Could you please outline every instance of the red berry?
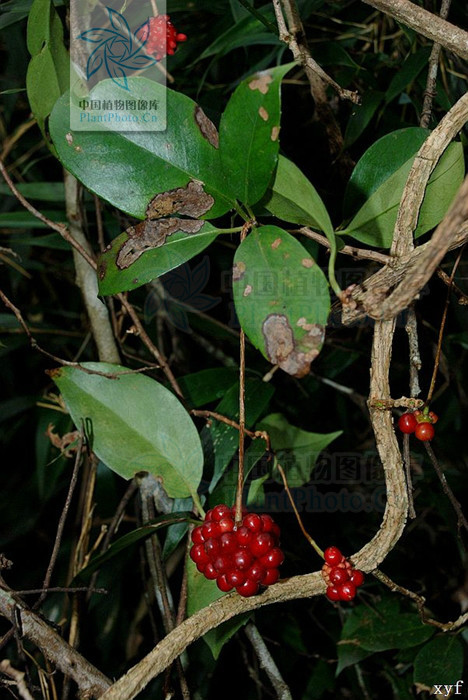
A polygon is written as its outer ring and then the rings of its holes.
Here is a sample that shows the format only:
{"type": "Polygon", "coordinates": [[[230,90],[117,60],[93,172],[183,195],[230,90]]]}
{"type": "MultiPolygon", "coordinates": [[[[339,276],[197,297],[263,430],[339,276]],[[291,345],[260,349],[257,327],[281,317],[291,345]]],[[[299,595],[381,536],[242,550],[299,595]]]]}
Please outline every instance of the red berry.
{"type": "Polygon", "coordinates": [[[332,566],[336,566],[344,560],[344,557],[338,548],[334,546],[331,546],[326,549],[324,553],[324,558],[327,564],[332,566]]]}
{"type": "Polygon", "coordinates": [[[235,524],[233,519],[229,516],[230,517],[225,517],[221,519],[218,523],[218,526],[221,532],[231,532],[234,530],[235,524]]]}
{"type": "Polygon", "coordinates": [[[271,532],[274,530],[275,526],[277,527],[273,520],[271,516],[267,514],[262,514],[261,516],[263,533],[264,532],[271,532]]]}
{"type": "Polygon", "coordinates": [[[399,417],[398,423],[398,427],[403,433],[408,434],[415,432],[416,427],[418,423],[416,418],[414,414],[408,412],[399,417]]]}
{"type": "Polygon", "coordinates": [[[236,587],[236,591],[243,597],[249,597],[254,595],[258,592],[259,588],[259,584],[257,582],[247,579],[243,585],[236,587]]]}
{"type": "Polygon", "coordinates": [[[218,573],[215,568],[211,562],[209,562],[206,566],[203,573],[204,573],[205,577],[211,580],[213,580],[217,578],[218,577],[218,573]]]}
{"type": "Polygon", "coordinates": [[[423,422],[418,424],[415,431],[415,435],[418,440],[423,441],[429,441],[433,439],[435,432],[435,430],[432,424],[428,422],[423,422]]]}
{"type": "Polygon", "coordinates": [[[268,553],[275,545],[275,541],[271,534],[265,532],[256,534],[251,542],[250,541],[249,548],[253,555],[258,558],[268,553]]]}
{"type": "Polygon", "coordinates": [[[223,574],[232,569],[232,562],[230,557],[221,555],[213,561],[213,565],[216,570],[219,574],[223,574]]]}
{"type": "Polygon", "coordinates": [[[243,518],[243,524],[250,530],[255,533],[262,531],[263,523],[261,517],[257,514],[251,513],[243,518]]]}
{"type": "Polygon", "coordinates": [[[332,584],[336,585],[344,583],[350,579],[350,577],[347,568],[339,568],[337,567],[332,569],[329,575],[329,579],[332,584]]]}
{"type": "Polygon", "coordinates": [[[266,570],[258,563],[254,563],[246,572],[247,579],[258,582],[258,583],[262,583],[264,579],[266,570]]]}
{"type": "Polygon", "coordinates": [[[211,509],[206,512],[204,520],[205,523],[212,520],[212,518],[213,510],[211,509]]]}
{"type": "Polygon", "coordinates": [[[218,554],[220,550],[220,544],[218,540],[214,538],[208,538],[204,544],[204,548],[206,552],[211,559],[215,558],[218,554]]]}
{"type": "Polygon", "coordinates": [[[226,573],[226,579],[233,587],[237,587],[241,585],[245,582],[246,578],[246,573],[237,569],[232,569],[226,573]]]}
{"type": "Polygon", "coordinates": [[[244,549],[239,549],[241,550],[236,551],[233,556],[233,560],[234,566],[242,571],[249,568],[253,561],[253,556],[248,550],[244,549]]]}
{"type": "Polygon", "coordinates": [[[231,510],[227,505],[221,504],[216,506],[216,507],[212,509],[212,520],[218,522],[225,518],[231,518],[231,510]]]}
{"type": "Polygon", "coordinates": [[[214,538],[218,537],[221,532],[218,524],[212,521],[208,521],[203,524],[202,529],[202,533],[206,540],[210,538],[214,538]]]}
{"type": "Polygon", "coordinates": [[[333,586],[329,586],[326,591],[326,595],[328,599],[332,601],[336,601],[341,600],[341,595],[337,587],[333,586]]]}
{"type": "Polygon", "coordinates": [[[341,584],[337,587],[342,600],[350,601],[355,598],[356,592],[356,585],[350,581],[341,584]]]}
{"type": "Polygon", "coordinates": [[[266,568],[276,568],[281,565],[284,560],[284,555],[281,549],[274,547],[270,552],[259,559],[260,564],[266,568]]]}
{"type": "Polygon", "coordinates": [[[253,536],[252,532],[248,528],[244,526],[240,526],[236,532],[236,539],[240,546],[246,546],[252,540],[253,536]]]}
{"type": "Polygon", "coordinates": [[[219,589],[224,592],[228,592],[232,590],[233,586],[228,580],[226,574],[221,574],[223,575],[218,576],[216,582],[219,589]]]}
{"type": "Polygon", "coordinates": [[[206,552],[203,544],[196,544],[191,548],[190,555],[191,559],[197,564],[205,565],[210,562],[210,558],[206,552]]]}
{"type": "Polygon", "coordinates": [[[351,575],[350,577],[350,581],[357,587],[361,586],[363,583],[365,578],[363,572],[359,570],[354,570],[351,575]]]}
{"type": "Polygon", "coordinates": [[[202,533],[202,526],[198,526],[192,531],[191,536],[192,542],[195,544],[202,544],[205,540],[205,539],[202,533]]]}
{"type": "Polygon", "coordinates": [[[238,545],[235,534],[230,532],[225,532],[220,536],[219,541],[222,553],[225,554],[231,554],[236,550],[238,545]]]}
{"type": "Polygon", "coordinates": [[[430,411],[428,415],[430,419],[430,422],[433,424],[437,423],[438,419],[439,419],[438,415],[431,411],[430,411]]]}
{"type": "Polygon", "coordinates": [[[271,585],[277,582],[279,578],[279,572],[277,568],[270,568],[265,570],[265,574],[262,583],[265,586],[271,585]]]}

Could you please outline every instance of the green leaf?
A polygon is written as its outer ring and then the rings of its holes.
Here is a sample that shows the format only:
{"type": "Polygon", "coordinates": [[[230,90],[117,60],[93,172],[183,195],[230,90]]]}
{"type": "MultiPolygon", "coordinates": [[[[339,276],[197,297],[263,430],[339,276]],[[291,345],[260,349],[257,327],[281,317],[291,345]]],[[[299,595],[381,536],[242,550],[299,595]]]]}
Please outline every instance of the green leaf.
{"type": "MultiPolygon", "coordinates": [[[[410,158],[372,194],[345,229],[340,231],[340,235],[349,235],[361,242],[370,245],[387,248],[391,246],[394,227],[403,190],[414,159],[410,158]]],[[[415,234],[417,238],[436,226],[440,222],[450,205],[463,180],[464,170],[463,147],[459,142],[449,145],[429,179],[421,209],[415,234]]]]}
{"type": "Polygon", "coordinates": [[[352,173],[344,194],[343,213],[345,218],[349,217],[394,173],[410,158],[416,154],[430,133],[428,129],[417,127],[409,127],[391,132],[374,142],[370,148],[365,152],[356,165],[352,173]]]}
{"type": "Polygon", "coordinates": [[[422,684],[428,687],[432,687],[436,684],[454,684],[463,676],[463,664],[464,654],[463,645],[457,635],[446,635],[436,637],[423,646],[416,657],[414,664],[414,683],[422,684]]]}
{"type": "Polygon", "coordinates": [[[320,196],[312,184],[293,162],[280,155],[278,159],[278,165],[273,183],[262,203],[268,211],[278,218],[296,224],[312,226],[328,234],[333,234],[333,227],[327,210],[320,196]]]}
{"type": "Polygon", "coordinates": [[[287,474],[288,482],[291,487],[298,487],[308,482],[315,467],[316,461],[320,453],[343,432],[339,431],[326,434],[315,433],[302,430],[290,424],[284,415],[276,413],[265,417],[256,428],[267,431],[271,439],[272,448],[276,453],[279,462],[287,474]]]}
{"type": "Polygon", "coordinates": [[[409,55],[402,65],[397,70],[385,94],[385,101],[387,104],[402,92],[406,90],[407,86],[415,80],[419,74],[427,65],[431,50],[431,46],[421,47],[416,53],[409,55]]]}
{"type": "Polygon", "coordinates": [[[118,268],[117,258],[122,245],[130,238],[125,232],[114,239],[109,249],[100,255],[98,261],[98,269],[99,291],[101,295],[109,295],[137,288],[163,275],[188,261],[208,247],[217,237],[217,229],[207,222],[198,233],[189,234],[178,232],[170,236],[162,246],[148,250],[144,253],[127,268],[118,268]]]}
{"type": "Polygon", "coordinates": [[[203,456],[199,436],[190,417],[177,398],[161,384],[141,374],[120,374],[129,370],[118,365],[103,363],[83,363],[83,367],[94,371],[119,375],[113,379],[94,374],[88,374],[72,366],[51,371],[51,376],[59,388],[75,424],[79,430],[83,421],[92,420],[93,448],[98,457],[111,469],[126,479],[132,478],[136,472],[144,471],[161,478],[168,496],[180,498],[195,494],[202,476],[203,456]]]}
{"type": "Polygon", "coordinates": [[[251,75],[239,85],[230,99],[222,116],[220,127],[220,148],[221,158],[227,177],[230,195],[247,205],[253,205],[262,197],[266,190],[277,162],[279,147],[280,112],[281,100],[280,92],[282,78],[296,64],[290,63],[251,75]]]}
{"type": "MultiPolygon", "coordinates": [[[[33,182],[29,183],[17,183],[16,186],[19,192],[27,199],[33,199],[41,201],[46,201],[58,203],[66,201],[65,200],[64,184],[60,182],[33,182]]],[[[0,183],[0,194],[5,195],[14,196],[6,184],[0,183]]]]}
{"type": "MultiPolygon", "coordinates": [[[[213,476],[209,488],[210,494],[217,485],[238,448],[239,442],[239,435],[238,430],[224,423],[213,420],[211,426],[203,429],[201,436],[206,452],[213,451],[213,476]]],[[[246,428],[252,428],[269,403],[274,391],[272,386],[257,379],[248,378],[245,383],[246,428]]],[[[225,395],[221,402],[216,407],[215,412],[234,420],[238,420],[239,414],[239,387],[237,382],[225,395]]],[[[230,481],[231,485],[235,483],[235,479],[230,481]]]]}
{"type": "Polygon", "coordinates": [[[156,518],[147,524],[132,531],[114,541],[104,553],[93,557],[88,565],[79,572],[79,579],[86,578],[109,561],[116,557],[124,550],[149,537],[162,528],[170,526],[179,523],[186,523],[194,520],[191,512],[179,512],[175,513],[164,514],[156,518]]]}
{"type": "Polygon", "coordinates": [[[344,136],[344,147],[349,148],[359,137],[368,125],[378,108],[383,98],[383,93],[369,90],[363,94],[361,105],[353,105],[353,111],[349,119],[344,136]]]}
{"type": "Polygon", "coordinates": [[[236,383],[238,375],[238,370],[234,368],[213,368],[186,375],[177,380],[184,396],[190,405],[194,408],[198,408],[216,400],[220,400],[232,386],[236,383]]]}
{"type": "Polygon", "coordinates": [[[32,6],[28,21],[27,38],[28,49],[32,57],[28,67],[26,82],[27,93],[31,108],[40,128],[44,132],[45,120],[50,114],[55,103],[63,93],[67,90],[69,82],[69,55],[64,45],[62,24],[51,0],[35,0],[32,6]]]}
{"type": "MultiPolygon", "coordinates": [[[[187,557],[186,563],[187,569],[187,616],[190,616],[202,609],[206,607],[226,594],[220,591],[217,586],[215,581],[206,579],[196,568],[195,564],[187,557]]],[[[217,659],[221,650],[223,645],[231,638],[236,631],[246,623],[251,615],[251,613],[247,613],[235,617],[229,620],[202,637],[209,647],[215,659],[217,659]]]]}
{"type": "MultiPolygon", "coordinates": [[[[90,190],[120,209],[135,217],[143,219],[149,202],[158,193],[185,186],[194,179],[204,183],[205,191],[214,197],[214,204],[203,218],[215,218],[229,210],[234,204],[227,194],[227,186],[222,172],[218,149],[203,136],[194,115],[200,120],[202,114],[195,102],[185,95],[171,90],[160,84],[142,77],[129,77],[128,84],[134,99],[155,100],[163,106],[167,97],[167,127],[165,131],[146,132],[134,131],[119,131],[119,124],[106,123],[107,130],[98,132],[84,131],[75,132],[70,130],[70,92],[63,96],[56,104],[50,119],[50,130],[58,155],[64,166],[90,190]]],[[[100,82],[90,94],[90,99],[126,99],[128,92],[118,87],[111,81],[100,82]]]]}
{"type": "MultiPolygon", "coordinates": [[[[202,53],[198,60],[202,60],[211,56],[222,56],[236,48],[250,45],[261,44],[281,44],[277,35],[269,31],[261,21],[249,13],[249,14],[217,37],[202,53]]],[[[266,5],[257,11],[273,24],[275,21],[275,15],[270,5],[266,5]]]]}
{"type": "Polygon", "coordinates": [[[302,377],[310,371],[310,364],[318,354],[323,344],[325,328],[330,307],[330,300],[327,281],[322,271],[302,245],[287,232],[275,226],[264,226],[254,230],[238,247],[234,258],[233,287],[235,307],[241,326],[253,344],[271,362],[293,376],[302,377]]]}
{"type": "Polygon", "coordinates": [[[406,649],[421,644],[430,638],[434,633],[434,629],[428,625],[424,625],[416,613],[401,613],[393,600],[384,598],[374,609],[368,608],[355,608],[343,627],[340,644],[352,644],[367,652],[377,652],[392,649],[406,649]]]}
{"type": "MultiPolygon", "coordinates": [[[[48,225],[37,218],[27,211],[22,210],[13,212],[0,213],[0,228],[23,228],[28,229],[45,228],[49,228],[48,225]]],[[[44,215],[56,222],[60,222],[65,223],[65,217],[63,212],[53,211],[41,211],[44,215]]]]}

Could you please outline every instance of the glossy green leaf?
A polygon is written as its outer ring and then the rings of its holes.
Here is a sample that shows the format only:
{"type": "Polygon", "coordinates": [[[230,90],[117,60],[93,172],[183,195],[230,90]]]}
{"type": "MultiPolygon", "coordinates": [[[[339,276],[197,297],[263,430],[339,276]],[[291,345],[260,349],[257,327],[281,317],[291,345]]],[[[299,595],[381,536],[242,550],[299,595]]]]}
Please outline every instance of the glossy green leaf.
{"type": "Polygon", "coordinates": [[[268,193],[262,203],[268,211],[278,218],[288,222],[304,225],[312,226],[324,232],[328,235],[333,235],[333,227],[327,210],[321,198],[313,185],[293,162],[280,155],[274,181],[268,193]]]}
{"type": "MultiPolygon", "coordinates": [[[[207,454],[211,455],[210,460],[213,464],[213,476],[209,488],[210,494],[214,490],[239,447],[239,431],[223,422],[213,421],[210,426],[203,429],[201,436],[207,454]]],[[[272,386],[257,379],[247,378],[245,386],[246,427],[251,429],[267,407],[274,391],[272,386]]],[[[237,382],[225,395],[221,402],[216,406],[215,411],[231,419],[238,420],[239,414],[239,387],[237,382]]],[[[234,473],[234,480],[229,479],[231,485],[237,481],[234,473]]]]}
{"type": "Polygon", "coordinates": [[[345,644],[351,644],[364,651],[371,652],[378,652],[393,649],[405,649],[417,646],[428,640],[434,633],[434,629],[428,625],[424,625],[417,613],[400,613],[399,608],[399,603],[385,597],[375,608],[354,608],[343,628],[339,646],[345,644]]]}
{"type": "Polygon", "coordinates": [[[162,246],[147,251],[128,267],[120,270],[116,261],[121,247],[128,239],[128,234],[124,232],[114,239],[109,249],[100,255],[98,261],[98,268],[99,290],[101,295],[108,295],[131,290],[139,287],[146,283],[163,275],[191,259],[210,245],[217,237],[216,228],[207,222],[198,233],[188,234],[179,232],[170,236],[162,246]]]}
{"type": "Polygon", "coordinates": [[[88,374],[72,366],[51,371],[51,376],[59,388],[75,424],[80,430],[82,421],[92,420],[93,449],[104,464],[124,478],[129,479],[139,472],[144,471],[161,478],[167,493],[172,497],[186,497],[196,492],[202,475],[203,457],[199,436],[189,415],[175,396],[163,386],[154,380],[141,374],[121,374],[128,371],[122,366],[105,363],[82,363],[85,368],[98,372],[119,375],[116,380],[95,374],[88,374]]]}
{"type": "MultiPolygon", "coordinates": [[[[349,235],[360,242],[375,246],[387,248],[391,246],[394,227],[403,190],[414,159],[411,158],[383,183],[368,199],[345,229],[340,231],[340,235],[349,235]]],[[[448,209],[463,180],[464,174],[464,166],[463,149],[461,143],[453,143],[447,148],[430,178],[420,212],[415,237],[421,236],[439,223],[448,209]]]]}
{"type": "Polygon", "coordinates": [[[431,50],[431,46],[421,47],[415,54],[410,54],[400,67],[398,67],[394,77],[393,77],[385,94],[385,101],[387,104],[400,94],[406,90],[407,86],[415,80],[419,74],[427,65],[431,50]]]}
{"type": "Polygon", "coordinates": [[[331,442],[341,435],[343,431],[338,431],[326,434],[315,433],[302,430],[290,424],[284,415],[277,413],[264,417],[256,429],[265,430],[270,435],[272,447],[275,452],[279,462],[287,474],[288,482],[291,487],[298,487],[308,482],[310,479],[319,455],[331,442]]]}
{"type": "Polygon", "coordinates": [[[463,675],[464,652],[463,645],[459,637],[455,635],[443,634],[445,635],[436,637],[423,646],[416,657],[414,664],[414,682],[430,687],[436,684],[455,684],[463,675]]]}
{"type": "Polygon", "coordinates": [[[349,119],[344,136],[345,149],[352,145],[360,136],[368,125],[378,108],[383,98],[383,93],[369,90],[363,94],[361,105],[353,105],[353,111],[349,119]]]}
{"type": "Polygon", "coordinates": [[[281,97],[280,93],[282,77],[296,64],[291,63],[251,75],[240,84],[231,97],[221,118],[220,131],[220,148],[221,158],[226,174],[231,196],[248,205],[253,205],[262,197],[267,188],[278,159],[281,97]]]}
{"type": "Polygon", "coordinates": [[[233,385],[237,382],[238,376],[238,369],[225,367],[202,370],[196,373],[185,375],[177,380],[184,396],[190,405],[194,408],[198,408],[214,401],[219,401],[233,385]]]}
{"type": "MultiPolygon", "coordinates": [[[[226,594],[220,591],[216,585],[216,581],[206,579],[196,568],[195,564],[188,557],[186,561],[187,571],[187,616],[190,616],[206,607],[226,594]]],[[[234,635],[236,631],[246,623],[251,615],[251,613],[247,613],[235,617],[222,624],[202,637],[209,647],[215,659],[217,659],[221,650],[223,645],[234,635]]]]}
{"type": "MultiPolygon", "coordinates": [[[[277,35],[272,31],[268,31],[267,27],[258,19],[249,13],[238,21],[231,27],[221,34],[203,51],[198,60],[202,60],[211,56],[222,56],[236,48],[254,44],[279,44],[281,43],[277,35]]],[[[274,25],[275,21],[274,11],[270,5],[266,5],[258,10],[260,14],[274,25]]],[[[234,1],[242,11],[242,6],[235,0],[234,1]]]]}
{"type": "Polygon", "coordinates": [[[166,514],[159,516],[147,524],[132,531],[114,541],[105,552],[92,558],[90,562],[79,574],[80,579],[87,577],[106,563],[114,558],[126,549],[148,538],[160,529],[179,523],[186,523],[191,521],[193,517],[190,512],[179,512],[166,514]]]}
{"type": "MultiPolygon", "coordinates": [[[[27,211],[22,210],[20,211],[16,211],[0,213],[0,228],[22,228],[26,229],[49,228],[49,226],[27,211]]],[[[44,211],[43,209],[42,213],[49,218],[56,222],[60,222],[65,223],[65,217],[63,213],[56,211],[44,211]]]]}
{"type": "MultiPolygon", "coordinates": [[[[234,504],[237,487],[237,475],[235,470],[225,470],[210,496],[209,501],[210,508],[219,503],[234,504]]],[[[246,450],[244,464],[244,474],[246,482],[252,471],[255,467],[265,455],[265,441],[258,439],[252,442],[246,450]]],[[[268,464],[273,466],[273,460],[271,459],[268,464]]]]}
{"type": "MultiPolygon", "coordinates": [[[[32,182],[28,183],[17,183],[16,186],[19,192],[27,199],[33,199],[41,201],[45,201],[58,203],[66,201],[65,200],[64,184],[59,182],[32,182]]],[[[0,194],[5,195],[13,196],[10,190],[6,184],[0,182],[0,194]]]]}
{"type": "MultiPolygon", "coordinates": [[[[128,82],[134,99],[156,100],[162,105],[167,97],[167,127],[165,131],[146,132],[132,131],[122,132],[119,124],[109,123],[107,131],[70,131],[70,92],[63,96],[56,104],[50,119],[50,130],[58,155],[64,166],[90,190],[132,216],[143,219],[149,202],[158,193],[185,186],[192,180],[202,181],[205,189],[214,199],[214,204],[202,218],[215,218],[229,210],[232,206],[219,157],[219,150],[202,135],[195,116],[201,114],[195,102],[181,93],[171,90],[160,84],[142,77],[129,77],[128,82]]],[[[107,80],[98,84],[90,94],[91,99],[125,99],[129,93],[107,80]]]]}
{"type": "Polygon", "coordinates": [[[330,307],[330,300],[327,281],[323,273],[307,251],[298,241],[285,231],[275,226],[265,226],[255,229],[241,244],[235,253],[233,279],[233,292],[236,311],[241,325],[254,346],[258,348],[266,358],[289,374],[300,377],[310,372],[310,364],[320,351],[323,343],[325,328],[330,307]]]}
{"type": "Polygon", "coordinates": [[[32,56],[28,69],[26,79],[26,85],[29,102],[40,127],[44,132],[45,120],[50,114],[55,103],[63,93],[67,90],[69,82],[69,55],[64,45],[62,24],[51,0],[35,0],[30,11],[28,22],[27,39],[28,49],[32,56]]]}
{"type": "Polygon", "coordinates": [[[394,173],[409,159],[415,156],[429,134],[430,130],[417,127],[408,127],[387,134],[373,143],[365,152],[358,162],[353,170],[344,195],[343,212],[345,218],[349,217],[394,173]]]}

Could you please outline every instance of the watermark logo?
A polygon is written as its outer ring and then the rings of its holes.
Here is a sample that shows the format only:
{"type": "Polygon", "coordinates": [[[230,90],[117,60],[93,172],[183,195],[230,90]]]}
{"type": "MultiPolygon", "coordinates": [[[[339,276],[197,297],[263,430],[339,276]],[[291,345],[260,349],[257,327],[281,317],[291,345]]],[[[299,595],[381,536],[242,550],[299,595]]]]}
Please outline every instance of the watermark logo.
{"type": "Polygon", "coordinates": [[[81,33],[77,38],[83,41],[97,45],[88,57],[86,68],[86,77],[88,81],[104,66],[109,78],[118,86],[129,91],[127,76],[128,72],[141,71],[156,63],[155,58],[147,54],[144,49],[147,40],[141,42],[139,37],[142,33],[143,25],[133,34],[124,15],[110,7],[106,7],[110,27],[94,27],[81,33]]]}
{"type": "Polygon", "coordinates": [[[459,680],[454,684],[446,685],[434,685],[431,694],[436,696],[443,697],[447,698],[453,695],[461,695],[464,682],[463,680],[459,680]]]}

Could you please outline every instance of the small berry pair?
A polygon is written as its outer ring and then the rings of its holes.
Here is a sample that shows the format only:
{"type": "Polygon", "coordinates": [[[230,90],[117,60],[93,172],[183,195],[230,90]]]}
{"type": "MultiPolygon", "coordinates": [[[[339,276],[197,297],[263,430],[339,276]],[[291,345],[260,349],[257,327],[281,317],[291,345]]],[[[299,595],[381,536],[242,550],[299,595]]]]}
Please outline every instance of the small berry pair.
{"type": "Polygon", "coordinates": [[[403,433],[408,434],[414,433],[416,438],[424,442],[432,440],[435,434],[435,430],[433,426],[438,420],[438,416],[433,412],[426,409],[422,411],[418,410],[411,412],[407,412],[400,416],[398,423],[399,428],[403,433]]]}
{"type": "Polygon", "coordinates": [[[207,512],[203,524],[194,529],[191,534],[193,545],[190,551],[190,556],[201,573],[208,579],[216,580],[218,588],[225,593],[234,589],[242,596],[249,597],[259,592],[261,586],[267,586],[276,583],[279,577],[278,568],[284,560],[284,555],[279,546],[280,529],[268,514],[244,513],[241,524],[235,524],[235,507],[231,508],[221,503],[207,512]]]}
{"type": "Polygon", "coordinates": [[[364,581],[364,574],[359,570],[354,569],[353,565],[345,558],[337,547],[331,546],[325,550],[324,555],[325,563],[322,568],[322,575],[327,585],[326,595],[330,601],[351,601],[355,596],[358,588],[364,581]]]}
{"type": "Polygon", "coordinates": [[[146,43],[145,48],[147,54],[152,55],[158,61],[168,55],[174,55],[178,43],[187,41],[187,36],[182,33],[178,33],[171,21],[169,15],[164,14],[154,17],[150,17],[146,23],[137,31],[136,35],[139,40],[146,43]]]}

